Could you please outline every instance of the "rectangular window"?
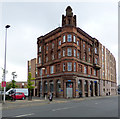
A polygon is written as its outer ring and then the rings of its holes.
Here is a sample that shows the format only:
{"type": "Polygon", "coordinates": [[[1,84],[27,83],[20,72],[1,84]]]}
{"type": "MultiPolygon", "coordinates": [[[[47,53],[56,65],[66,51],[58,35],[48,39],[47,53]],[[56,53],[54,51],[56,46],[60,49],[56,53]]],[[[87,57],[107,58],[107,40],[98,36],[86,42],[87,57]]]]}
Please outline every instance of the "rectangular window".
{"type": "Polygon", "coordinates": [[[54,60],[54,54],[52,52],[52,60],[54,60]]]}
{"type": "Polygon", "coordinates": [[[97,58],[95,58],[95,64],[97,64],[97,58]]]}
{"type": "Polygon", "coordinates": [[[104,63],[104,56],[102,56],[102,60],[104,63]]]}
{"type": "Polygon", "coordinates": [[[45,74],[47,74],[47,68],[45,68],[45,74]]]}
{"type": "Polygon", "coordinates": [[[88,67],[84,66],[84,74],[87,74],[87,68],[88,67]]]}
{"type": "Polygon", "coordinates": [[[39,52],[41,52],[41,46],[39,46],[39,52]]]}
{"type": "Polygon", "coordinates": [[[50,73],[53,74],[54,72],[54,66],[50,66],[50,73]]]}
{"type": "Polygon", "coordinates": [[[83,59],[85,62],[85,56],[84,54],[83,59]]]}
{"type": "Polygon", "coordinates": [[[68,34],[70,35],[67,35],[67,40],[68,42],[72,42],[72,35],[68,34]]]}
{"type": "Polygon", "coordinates": [[[76,49],[74,49],[74,57],[76,57],[76,49]]]}
{"type": "Polygon", "coordinates": [[[39,64],[41,64],[41,57],[39,55],[39,64]]]}
{"type": "Polygon", "coordinates": [[[39,73],[41,77],[42,74],[42,68],[40,68],[39,73]]]}
{"type": "Polygon", "coordinates": [[[58,52],[58,58],[61,58],[61,52],[58,52]]]}
{"type": "Polygon", "coordinates": [[[77,41],[77,45],[79,46],[79,41],[77,41]]]}
{"type": "Polygon", "coordinates": [[[59,45],[61,45],[61,40],[59,40],[59,45]]]}
{"type": "Polygon", "coordinates": [[[66,42],[66,39],[64,34],[63,39],[63,43],[66,42]]]}
{"type": "Polygon", "coordinates": [[[70,48],[67,49],[67,54],[68,56],[72,56],[72,49],[70,48]]]}
{"type": "Polygon", "coordinates": [[[91,62],[91,57],[89,56],[88,62],[91,62]]]}
{"type": "Polygon", "coordinates": [[[73,42],[76,43],[76,36],[73,36],[73,42]]]}
{"type": "Polygon", "coordinates": [[[83,49],[85,49],[85,44],[83,44],[83,49]]]}
{"type": "Polygon", "coordinates": [[[97,48],[95,48],[95,54],[97,54],[97,48]]]}
{"type": "Polygon", "coordinates": [[[103,78],[104,76],[104,71],[103,73],[103,78]]]}
{"type": "Polygon", "coordinates": [[[104,63],[102,66],[103,70],[104,68],[104,63]]]}
{"type": "Polygon", "coordinates": [[[63,63],[63,71],[65,71],[65,63],[63,63]]]}
{"type": "Polygon", "coordinates": [[[48,46],[46,46],[46,51],[48,51],[48,46]]]}
{"type": "Polygon", "coordinates": [[[46,62],[48,62],[48,56],[46,56],[46,62]]]}
{"type": "Polygon", "coordinates": [[[77,53],[77,58],[80,58],[79,54],[79,50],[77,53]]]}
{"type": "Polygon", "coordinates": [[[52,43],[52,50],[54,47],[54,43],[52,43]]]}
{"type": "Polygon", "coordinates": [[[65,55],[65,49],[63,49],[63,58],[65,55]]]}
{"type": "Polygon", "coordinates": [[[90,52],[90,48],[88,48],[89,53],[90,52]]]}
{"type": "Polygon", "coordinates": [[[74,63],[74,73],[76,70],[76,63],[74,63]]]}
{"type": "Polygon", "coordinates": [[[68,71],[72,71],[72,62],[68,62],[68,71]]]}
{"type": "Polygon", "coordinates": [[[98,75],[97,74],[96,69],[94,69],[94,76],[98,75]]]}

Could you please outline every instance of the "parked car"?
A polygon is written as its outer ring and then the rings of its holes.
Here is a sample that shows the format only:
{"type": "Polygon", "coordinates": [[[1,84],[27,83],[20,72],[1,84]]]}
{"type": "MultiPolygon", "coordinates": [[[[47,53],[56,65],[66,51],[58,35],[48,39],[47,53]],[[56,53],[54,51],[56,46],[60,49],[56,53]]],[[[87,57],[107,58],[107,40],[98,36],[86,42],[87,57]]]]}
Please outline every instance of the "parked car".
{"type": "Polygon", "coordinates": [[[17,93],[14,93],[8,96],[12,97],[10,98],[13,99],[22,99],[23,100],[27,97],[23,94],[25,93],[19,92],[15,92],[17,93]]]}

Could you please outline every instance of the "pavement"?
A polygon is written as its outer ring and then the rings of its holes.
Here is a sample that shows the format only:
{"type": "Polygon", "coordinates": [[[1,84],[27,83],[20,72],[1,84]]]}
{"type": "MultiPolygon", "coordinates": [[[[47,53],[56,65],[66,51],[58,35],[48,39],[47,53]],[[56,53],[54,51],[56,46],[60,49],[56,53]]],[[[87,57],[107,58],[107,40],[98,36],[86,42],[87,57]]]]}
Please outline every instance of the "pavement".
{"type": "Polygon", "coordinates": [[[28,100],[27,98],[24,100],[15,100],[17,101],[6,100],[5,104],[2,104],[2,108],[3,110],[10,109],[19,108],[31,106],[35,105],[33,106],[38,105],[43,105],[53,103],[64,103],[74,101],[90,100],[93,99],[106,98],[113,97],[115,96],[98,96],[94,97],[90,97],[78,98],[64,99],[66,98],[53,98],[53,101],[51,102],[50,103],[48,99],[45,100],[45,98],[40,99],[40,97],[32,97],[32,100],[28,100]]]}
{"type": "Polygon", "coordinates": [[[9,101],[4,104],[3,103],[2,117],[12,117],[10,118],[25,117],[117,117],[118,115],[118,96],[98,96],[100,97],[76,98],[70,99],[66,99],[54,98],[52,102],[49,103],[49,101],[44,99],[40,100],[39,97],[33,97],[32,101],[27,100],[22,100],[12,101],[14,102],[9,101]]]}

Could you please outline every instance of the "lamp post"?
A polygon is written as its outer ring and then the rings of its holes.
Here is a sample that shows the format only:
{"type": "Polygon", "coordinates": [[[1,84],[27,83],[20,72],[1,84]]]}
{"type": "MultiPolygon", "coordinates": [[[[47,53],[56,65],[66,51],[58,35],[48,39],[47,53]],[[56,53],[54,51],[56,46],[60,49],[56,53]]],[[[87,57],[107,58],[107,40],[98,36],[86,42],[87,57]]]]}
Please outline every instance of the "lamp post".
{"type": "MultiPolygon", "coordinates": [[[[5,39],[5,54],[4,61],[4,65],[3,78],[4,83],[6,80],[6,57],[7,45],[7,30],[10,26],[11,25],[6,25],[5,28],[6,28],[5,39]]],[[[5,97],[6,87],[4,87],[4,96],[3,103],[5,103],[5,97]]]]}
{"type": "Polygon", "coordinates": [[[41,68],[41,73],[40,71],[41,76],[41,80],[40,93],[40,98],[41,100],[43,96],[42,93],[42,70],[46,69],[45,68],[41,68]]]}

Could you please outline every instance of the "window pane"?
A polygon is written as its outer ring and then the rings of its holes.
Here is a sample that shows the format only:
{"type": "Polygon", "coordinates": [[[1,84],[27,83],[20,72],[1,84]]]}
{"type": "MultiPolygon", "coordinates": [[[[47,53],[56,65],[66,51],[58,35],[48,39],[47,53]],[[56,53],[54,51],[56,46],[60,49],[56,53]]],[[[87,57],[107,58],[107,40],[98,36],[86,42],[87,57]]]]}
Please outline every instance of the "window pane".
{"type": "Polygon", "coordinates": [[[73,42],[76,42],[76,36],[73,36],[73,42]]]}
{"type": "Polygon", "coordinates": [[[63,71],[65,71],[65,63],[63,63],[63,71]]]}
{"type": "Polygon", "coordinates": [[[50,69],[50,73],[53,74],[54,70],[54,66],[51,66],[50,69]]]}
{"type": "Polygon", "coordinates": [[[76,49],[74,49],[74,57],[76,57],[76,49]]]}
{"type": "Polygon", "coordinates": [[[63,38],[63,42],[65,42],[66,41],[65,36],[64,34],[63,38]]]}
{"type": "Polygon", "coordinates": [[[41,45],[39,48],[39,52],[41,52],[41,45]]]}
{"type": "Polygon", "coordinates": [[[97,48],[95,48],[95,52],[97,55],[97,48]]]}
{"type": "Polygon", "coordinates": [[[58,52],[58,58],[61,58],[61,52],[58,52]]]}
{"type": "Polygon", "coordinates": [[[59,45],[61,45],[61,39],[59,42],[59,45]]]}
{"type": "Polygon", "coordinates": [[[70,62],[68,62],[68,71],[72,71],[72,63],[70,62]]]}
{"type": "Polygon", "coordinates": [[[77,56],[79,59],[79,52],[77,52],[77,56]]]}
{"type": "Polygon", "coordinates": [[[68,42],[72,42],[72,37],[69,33],[69,35],[67,35],[67,40],[68,42]]]}
{"type": "Polygon", "coordinates": [[[72,49],[70,48],[67,49],[68,53],[67,52],[68,56],[72,56],[72,49]]]}
{"type": "Polygon", "coordinates": [[[76,71],[76,63],[74,63],[74,71],[76,71]]]}
{"type": "Polygon", "coordinates": [[[63,58],[65,55],[65,49],[63,49],[63,58]]]}
{"type": "Polygon", "coordinates": [[[52,43],[52,50],[54,47],[54,43],[52,43]]]}
{"type": "Polygon", "coordinates": [[[41,64],[41,57],[39,57],[39,64],[41,64]]]}

